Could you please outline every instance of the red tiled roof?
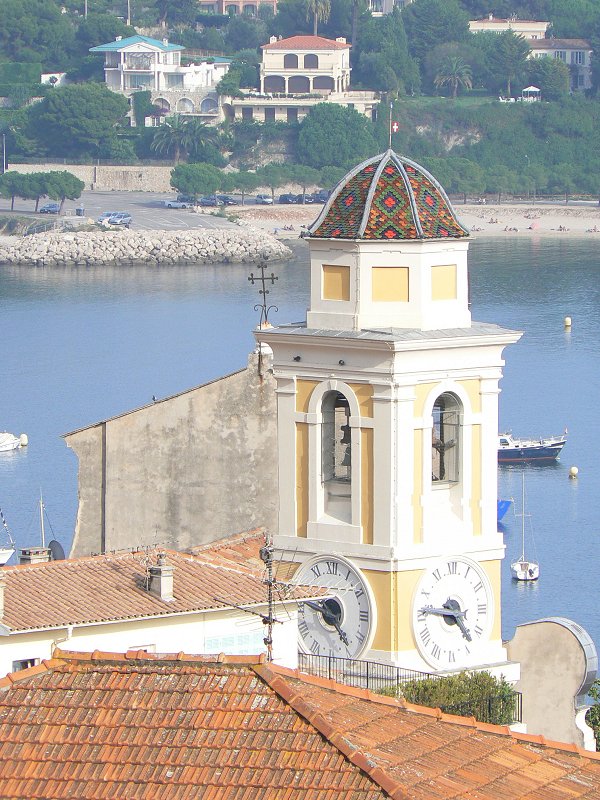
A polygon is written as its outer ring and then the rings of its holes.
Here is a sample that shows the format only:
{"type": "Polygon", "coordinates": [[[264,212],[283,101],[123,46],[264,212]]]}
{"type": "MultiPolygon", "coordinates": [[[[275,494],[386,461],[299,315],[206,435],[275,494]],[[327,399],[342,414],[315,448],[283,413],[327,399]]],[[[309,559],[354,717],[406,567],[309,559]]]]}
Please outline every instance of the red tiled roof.
{"type": "Polygon", "coordinates": [[[278,50],[325,50],[348,49],[352,46],[348,43],[344,43],[318,36],[306,35],[294,36],[271,43],[263,45],[261,49],[278,50]]]}
{"type": "MultiPolygon", "coordinates": [[[[4,614],[0,622],[12,632],[137,618],[169,615],[186,612],[266,603],[266,589],[263,582],[264,566],[258,556],[259,547],[264,543],[264,532],[257,531],[228,538],[190,554],[166,550],[167,562],[174,567],[174,601],[166,602],[149,593],[144,586],[147,564],[156,562],[157,551],[141,551],[111,554],[37,564],[5,567],[0,573],[4,581],[4,614]]],[[[320,589],[294,589],[292,596],[298,598],[323,594],[320,589]]]]}
{"type": "Polygon", "coordinates": [[[403,800],[588,800],[600,798],[600,756],[528,735],[511,734],[508,729],[444,714],[270,665],[257,657],[150,655],[143,652],[78,654],[56,651],[54,659],[0,680],[0,796],[5,800],[121,799],[202,800],[380,800],[387,797],[403,800]]]}

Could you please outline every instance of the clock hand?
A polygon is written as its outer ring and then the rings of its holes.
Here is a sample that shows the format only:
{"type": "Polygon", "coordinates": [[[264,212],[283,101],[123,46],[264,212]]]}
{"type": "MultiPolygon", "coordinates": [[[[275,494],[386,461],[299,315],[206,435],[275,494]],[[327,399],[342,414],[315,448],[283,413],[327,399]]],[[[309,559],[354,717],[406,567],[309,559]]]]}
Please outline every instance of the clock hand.
{"type": "Polygon", "coordinates": [[[341,628],[337,615],[330,611],[323,601],[313,601],[305,600],[304,604],[321,614],[325,623],[335,628],[342,642],[347,646],[349,645],[349,641],[347,635],[341,628]]]}
{"type": "Polygon", "coordinates": [[[466,611],[461,610],[457,603],[455,608],[449,603],[456,603],[456,601],[448,600],[442,608],[436,608],[432,606],[426,606],[420,609],[418,613],[425,614],[431,614],[446,617],[453,617],[455,623],[459,628],[464,638],[468,641],[473,641],[469,630],[466,626],[464,620],[466,617],[466,611]]]}

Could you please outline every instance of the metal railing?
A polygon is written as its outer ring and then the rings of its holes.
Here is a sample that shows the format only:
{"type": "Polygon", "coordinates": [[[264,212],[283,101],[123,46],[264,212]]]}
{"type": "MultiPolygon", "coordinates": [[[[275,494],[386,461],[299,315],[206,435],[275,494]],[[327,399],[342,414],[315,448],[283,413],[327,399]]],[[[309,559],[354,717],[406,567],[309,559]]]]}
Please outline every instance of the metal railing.
{"type": "MultiPolygon", "coordinates": [[[[442,680],[445,676],[432,673],[427,673],[373,661],[342,658],[331,656],[318,656],[298,651],[298,667],[301,672],[335,681],[350,686],[369,689],[373,692],[402,695],[402,686],[410,682],[425,680],[442,680]]],[[[511,723],[522,722],[522,696],[520,692],[513,691],[510,697],[492,696],[476,702],[465,702],[440,705],[441,710],[446,713],[462,716],[474,716],[478,720],[484,722],[500,719],[512,719],[511,723]]]]}

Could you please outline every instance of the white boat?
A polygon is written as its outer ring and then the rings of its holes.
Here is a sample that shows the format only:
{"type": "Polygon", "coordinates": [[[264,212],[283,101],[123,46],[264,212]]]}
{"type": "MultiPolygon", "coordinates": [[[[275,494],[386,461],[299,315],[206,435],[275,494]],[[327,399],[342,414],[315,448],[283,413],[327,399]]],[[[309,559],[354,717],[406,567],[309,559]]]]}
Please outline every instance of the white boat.
{"type": "Polygon", "coordinates": [[[526,516],[525,509],[525,480],[523,472],[522,481],[522,507],[521,511],[522,523],[522,544],[521,555],[519,559],[511,564],[511,570],[513,579],[520,581],[534,581],[538,579],[540,571],[538,562],[527,559],[525,553],[525,520],[526,516]]]}
{"type": "Polygon", "coordinates": [[[15,551],[15,546],[14,541],[7,523],[0,507],[0,518],[4,531],[4,540],[0,542],[0,566],[4,566],[15,551]]]}
{"type": "Polygon", "coordinates": [[[5,452],[15,450],[21,447],[21,439],[8,432],[0,432],[0,452],[5,452]]]}

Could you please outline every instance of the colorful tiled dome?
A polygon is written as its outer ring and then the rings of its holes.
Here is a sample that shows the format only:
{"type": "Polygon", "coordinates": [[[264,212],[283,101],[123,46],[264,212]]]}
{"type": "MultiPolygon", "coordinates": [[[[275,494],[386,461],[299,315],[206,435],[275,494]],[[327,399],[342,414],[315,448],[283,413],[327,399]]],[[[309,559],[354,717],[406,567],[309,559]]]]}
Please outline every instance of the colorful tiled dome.
{"type": "Polygon", "coordinates": [[[322,212],[308,230],[311,238],[382,240],[416,240],[466,237],[470,233],[459,221],[444,190],[431,174],[414,162],[389,150],[384,153],[365,161],[350,171],[334,190],[322,212]]]}

